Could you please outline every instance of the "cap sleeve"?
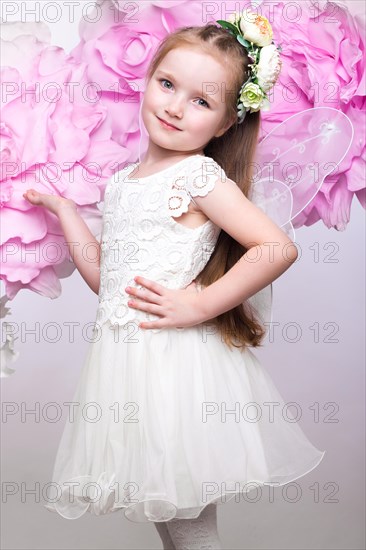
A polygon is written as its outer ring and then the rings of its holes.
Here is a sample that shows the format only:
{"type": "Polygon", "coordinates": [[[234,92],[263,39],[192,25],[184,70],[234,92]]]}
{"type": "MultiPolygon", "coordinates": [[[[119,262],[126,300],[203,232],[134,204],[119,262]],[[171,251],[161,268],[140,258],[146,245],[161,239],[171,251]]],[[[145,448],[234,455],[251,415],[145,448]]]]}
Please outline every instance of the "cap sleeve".
{"type": "Polygon", "coordinates": [[[170,213],[173,217],[177,217],[188,211],[189,204],[192,198],[197,196],[201,197],[205,196],[214,189],[215,185],[221,181],[225,181],[226,177],[225,171],[213,158],[200,155],[191,158],[189,163],[185,168],[184,173],[177,174],[175,178],[172,186],[168,204],[170,213]]]}

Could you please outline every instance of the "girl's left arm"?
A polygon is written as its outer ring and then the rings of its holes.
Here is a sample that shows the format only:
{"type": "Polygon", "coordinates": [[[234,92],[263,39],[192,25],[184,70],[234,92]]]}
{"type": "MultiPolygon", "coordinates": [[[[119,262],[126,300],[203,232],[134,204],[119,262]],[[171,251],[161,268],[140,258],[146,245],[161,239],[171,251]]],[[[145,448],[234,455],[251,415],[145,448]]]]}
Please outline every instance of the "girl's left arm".
{"type": "Polygon", "coordinates": [[[218,280],[203,289],[197,297],[197,306],[202,322],[215,317],[239,305],[283,274],[297,260],[298,254],[296,246],[280,228],[258,207],[249,200],[232,180],[226,177],[225,181],[220,181],[210,193],[203,197],[195,197],[195,202],[209,218],[248,250],[233,267],[229,270],[218,280]]]}
{"type": "Polygon", "coordinates": [[[168,289],[157,283],[139,276],[135,277],[135,281],[144,288],[127,287],[125,291],[133,297],[128,306],[158,315],[160,320],[140,323],[141,328],[155,328],[175,326],[192,326],[209,320],[239,305],[283,274],[296,260],[298,255],[296,246],[278,226],[259,208],[246,198],[238,186],[231,179],[227,178],[219,183],[204,197],[195,196],[195,202],[212,221],[245,247],[247,251],[234,266],[218,280],[197,293],[193,288],[181,289],[168,289]]]}

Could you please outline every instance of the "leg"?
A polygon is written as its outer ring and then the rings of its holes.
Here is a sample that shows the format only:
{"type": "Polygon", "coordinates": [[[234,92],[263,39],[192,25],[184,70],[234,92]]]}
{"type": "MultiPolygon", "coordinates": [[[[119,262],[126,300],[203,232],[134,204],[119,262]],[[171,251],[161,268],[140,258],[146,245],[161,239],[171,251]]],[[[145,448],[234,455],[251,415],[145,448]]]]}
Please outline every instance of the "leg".
{"type": "Polygon", "coordinates": [[[166,522],[154,522],[154,524],[158,532],[163,543],[163,546],[164,550],[176,550],[176,549],[167,528],[166,522]]]}
{"type": "Polygon", "coordinates": [[[214,503],[205,507],[198,518],[190,519],[176,519],[166,522],[167,528],[175,546],[176,550],[222,550],[217,528],[217,507],[214,503]]]}

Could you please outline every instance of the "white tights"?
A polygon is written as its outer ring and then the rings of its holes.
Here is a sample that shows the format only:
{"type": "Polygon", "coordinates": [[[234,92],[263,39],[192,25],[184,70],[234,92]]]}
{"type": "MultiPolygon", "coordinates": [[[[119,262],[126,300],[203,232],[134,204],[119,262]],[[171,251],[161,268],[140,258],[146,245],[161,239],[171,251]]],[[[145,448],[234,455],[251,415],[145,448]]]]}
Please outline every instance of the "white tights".
{"type": "Polygon", "coordinates": [[[188,519],[174,519],[167,522],[153,522],[160,536],[164,546],[164,550],[222,550],[217,528],[217,505],[211,504],[204,508],[198,518],[188,519]]]}

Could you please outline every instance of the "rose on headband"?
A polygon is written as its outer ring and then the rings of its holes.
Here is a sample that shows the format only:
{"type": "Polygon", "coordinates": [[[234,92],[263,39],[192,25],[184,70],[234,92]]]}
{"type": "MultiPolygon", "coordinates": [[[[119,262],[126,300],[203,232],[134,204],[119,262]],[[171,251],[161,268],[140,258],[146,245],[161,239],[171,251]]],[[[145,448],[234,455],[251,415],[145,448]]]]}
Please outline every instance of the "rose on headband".
{"type": "Polygon", "coordinates": [[[250,108],[250,112],[255,112],[261,109],[265,110],[269,110],[269,102],[260,86],[252,82],[247,82],[242,88],[239,98],[239,108],[244,111],[244,107],[248,111],[250,108]],[[243,108],[241,108],[240,104],[242,104],[243,108]]]}
{"type": "Polygon", "coordinates": [[[276,46],[271,39],[273,34],[271,26],[266,18],[245,10],[242,15],[238,12],[231,14],[228,21],[222,20],[215,21],[233,35],[236,39],[246,50],[248,55],[252,62],[248,64],[248,77],[241,87],[237,103],[237,109],[238,123],[240,124],[244,121],[247,111],[254,112],[258,111],[262,109],[268,111],[270,106],[266,92],[273,87],[280,73],[282,64],[280,58],[281,46],[276,46]]]}
{"type": "Polygon", "coordinates": [[[229,15],[228,21],[238,28],[245,40],[254,44],[260,47],[263,47],[271,44],[273,36],[272,28],[267,18],[257,14],[248,10],[243,10],[243,13],[237,12],[229,15]]]}
{"type": "Polygon", "coordinates": [[[245,10],[240,20],[240,28],[245,39],[255,44],[260,47],[264,47],[272,43],[273,33],[272,28],[267,18],[265,17],[249,11],[250,10],[245,10]]]}
{"type": "Polygon", "coordinates": [[[272,88],[276,82],[281,71],[282,63],[278,49],[273,43],[264,47],[260,51],[260,57],[256,69],[256,75],[258,84],[265,92],[272,88]]]}

